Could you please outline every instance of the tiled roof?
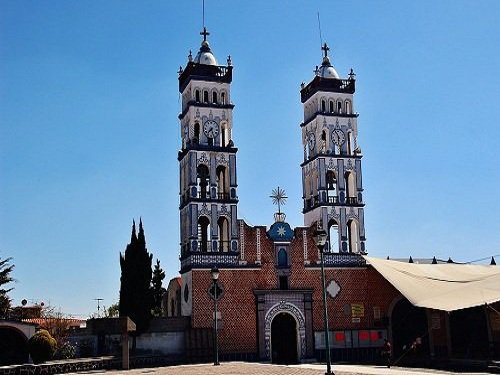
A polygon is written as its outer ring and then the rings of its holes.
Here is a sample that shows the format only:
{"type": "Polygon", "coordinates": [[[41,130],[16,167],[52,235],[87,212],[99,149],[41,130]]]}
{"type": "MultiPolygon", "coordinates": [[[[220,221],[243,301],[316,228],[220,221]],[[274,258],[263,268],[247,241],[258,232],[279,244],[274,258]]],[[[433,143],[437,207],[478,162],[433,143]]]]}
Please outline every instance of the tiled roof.
{"type": "Polygon", "coordinates": [[[41,327],[46,328],[52,326],[57,323],[61,323],[67,326],[67,328],[74,327],[80,327],[86,323],[86,320],[81,319],[65,318],[31,318],[27,319],[22,319],[23,322],[28,323],[35,324],[41,327]]]}

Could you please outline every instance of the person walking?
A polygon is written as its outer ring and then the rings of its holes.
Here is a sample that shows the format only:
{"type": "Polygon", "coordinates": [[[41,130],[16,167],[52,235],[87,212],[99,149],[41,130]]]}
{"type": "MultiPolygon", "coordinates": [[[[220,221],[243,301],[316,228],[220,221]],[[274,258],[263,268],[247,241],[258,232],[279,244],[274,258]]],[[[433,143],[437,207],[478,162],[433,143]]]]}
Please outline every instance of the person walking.
{"type": "Polygon", "coordinates": [[[385,337],[384,342],[382,349],[382,356],[386,358],[387,362],[387,367],[390,368],[391,363],[392,351],[392,347],[390,341],[386,338],[385,337]]]}

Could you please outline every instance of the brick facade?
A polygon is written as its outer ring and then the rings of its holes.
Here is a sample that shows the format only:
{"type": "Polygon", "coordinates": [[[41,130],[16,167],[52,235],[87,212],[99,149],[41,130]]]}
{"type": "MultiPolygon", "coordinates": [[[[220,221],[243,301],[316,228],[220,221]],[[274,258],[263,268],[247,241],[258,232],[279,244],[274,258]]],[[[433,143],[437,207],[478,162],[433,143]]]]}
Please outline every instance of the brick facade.
{"type": "MultiPolygon", "coordinates": [[[[321,276],[318,251],[312,237],[313,228],[295,228],[292,240],[288,243],[274,242],[267,234],[266,228],[262,226],[251,227],[240,221],[240,246],[244,247],[244,256],[240,260],[240,266],[228,268],[220,267],[219,285],[223,288],[223,294],[218,303],[218,309],[220,313],[219,344],[221,355],[250,354],[269,360],[269,341],[265,318],[270,315],[273,307],[275,313],[281,310],[293,314],[299,324],[303,318],[304,346],[299,342],[299,360],[314,356],[315,346],[314,332],[323,332],[323,318],[321,276]],[[275,247],[281,244],[289,245],[289,264],[288,289],[280,289],[278,260],[275,247]],[[263,296],[260,304],[258,296],[263,296]],[[285,303],[280,307],[279,302],[285,303]]],[[[389,306],[401,294],[371,267],[366,265],[347,267],[325,267],[327,287],[333,280],[341,289],[333,299],[329,294],[327,299],[330,331],[384,329],[389,306]],[[352,304],[356,304],[364,310],[353,320],[352,311],[352,304]]],[[[209,268],[192,268],[192,308],[191,321],[193,329],[204,329],[213,327],[214,302],[208,291],[212,281],[209,268]]]]}

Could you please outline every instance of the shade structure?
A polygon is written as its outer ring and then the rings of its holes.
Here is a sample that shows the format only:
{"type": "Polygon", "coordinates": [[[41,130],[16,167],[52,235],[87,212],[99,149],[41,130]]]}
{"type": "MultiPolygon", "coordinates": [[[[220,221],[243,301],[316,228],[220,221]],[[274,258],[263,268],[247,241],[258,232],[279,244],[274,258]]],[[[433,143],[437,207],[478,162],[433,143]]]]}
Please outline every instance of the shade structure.
{"type": "Polygon", "coordinates": [[[500,301],[500,267],[488,265],[452,264],[427,264],[409,263],[364,256],[365,260],[371,265],[405,297],[415,306],[446,311],[452,311],[482,305],[489,304],[500,301]]]}

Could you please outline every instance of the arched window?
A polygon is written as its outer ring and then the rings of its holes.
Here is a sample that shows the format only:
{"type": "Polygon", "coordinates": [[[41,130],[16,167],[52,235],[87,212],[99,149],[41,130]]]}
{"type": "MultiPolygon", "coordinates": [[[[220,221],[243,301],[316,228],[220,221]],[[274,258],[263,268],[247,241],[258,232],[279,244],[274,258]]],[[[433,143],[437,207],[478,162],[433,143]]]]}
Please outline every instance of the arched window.
{"type": "Polygon", "coordinates": [[[207,252],[210,247],[210,222],[208,218],[204,216],[200,216],[198,220],[198,234],[199,250],[203,252],[207,252]]]}
{"type": "Polygon", "coordinates": [[[229,188],[227,178],[226,176],[227,170],[225,166],[218,166],[216,170],[217,185],[218,193],[218,199],[221,200],[225,200],[229,199],[229,195],[228,192],[229,188]]]}
{"type": "Polygon", "coordinates": [[[226,147],[228,143],[228,130],[226,125],[225,124],[221,126],[220,137],[220,146],[222,147],[226,147]]]}
{"type": "Polygon", "coordinates": [[[350,100],[346,100],[345,103],[345,110],[346,114],[351,114],[352,111],[351,104],[350,100]]]}
{"type": "Polygon", "coordinates": [[[226,96],[225,92],[222,92],[221,95],[221,104],[224,104],[222,105],[226,104],[226,96]]]}
{"type": "Polygon", "coordinates": [[[313,171],[311,180],[312,184],[312,188],[311,190],[315,200],[315,204],[317,203],[319,199],[318,192],[318,173],[313,171]]]}
{"type": "Polygon", "coordinates": [[[350,130],[347,134],[347,151],[348,155],[352,155],[353,151],[353,138],[352,133],[350,130]]]}
{"type": "Polygon", "coordinates": [[[321,136],[321,150],[324,154],[326,151],[326,143],[327,145],[326,138],[326,132],[327,131],[323,130],[321,136]]]}
{"type": "Polygon", "coordinates": [[[218,225],[219,245],[219,249],[217,249],[221,252],[228,252],[230,248],[229,233],[229,223],[227,218],[223,216],[221,216],[218,220],[218,225]]]}
{"type": "Polygon", "coordinates": [[[356,191],[356,187],[355,180],[356,180],[354,172],[348,171],[345,175],[347,204],[355,204],[357,200],[356,197],[357,192],[356,191]]]}
{"type": "Polygon", "coordinates": [[[209,94],[207,90],[204,90],[203,95],[203,97],[204,103],[208,103],[209,101],[209,94]]]}
{"type": "Polygon", "coordinates": [[[329,251],[332,252],[339,252],[339,228],[338,224],[336,220],[333,219],[329,221],[328,226],[328,235],[329,251]]]}
{"type": "Polygon", "coordinates": [[[329,110],[332,114],[334,111],[334,104],[333,100],[330,100],[329,103],[329,110]]]}
{"type": "Polygon", "coordinates": [[[336,192],[337,186],[337,181],[336,176],[334,171],[330,170],[326,172],[326,179],[328,198],[328,202],[331,203],[337,203],[337,190],[336,192]]]}
{"type": "Polygon", "coordinates": [[[285,248],[280,248],[278,252],[278,267],[287,267],[288,265],[288,256],[285,248]]]}
{"type": "Polygon", "coordinates": [[[216,91],[213,91],[212,96],[212,102],[215,104],[219,103],[218,102],[218,96],[216,91]]]}
{"type": "Polygon", "coordinates": [[[197,168],[197,182],[199,194],[199,198],[204,199],[209,197],[208,185],[209,183],[209,171],[207,166],[202,164],[200,164],[197,168]]]}
{"type": "Polygon", "coordinates": [[[197,144],[199,143],[200,131],[200,124],[196,122],[194,125],[194,132],[193,143],[197,144]]]}
{"type": "Polygon", "coordinates": [[[358,253],[359,251],[359,243],[358,226],[356,220],[348,220],[347,227],[348,252],[353,253],[358,253]]]}
{"type": "Polygon", "coordinates": [[[321,100],[321,110],[322,112],[326,112],[326,104],[325,100],[321,100]]]}
{"type": "Polygon", "coordinates": [[[342,112],[342,103],[340,99],[337,103],[337,112],[341,114],[342,112]]]}
{"type": "Polygon", "coordinates": [[[197,88],[195,91],[195,100],[196,102],[200,102],[200,92],[197,88]]]}

